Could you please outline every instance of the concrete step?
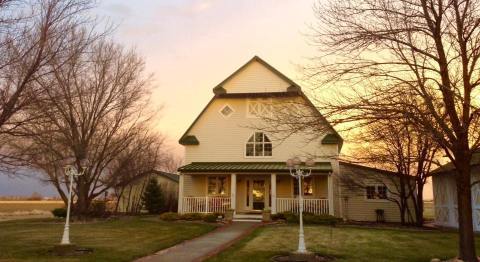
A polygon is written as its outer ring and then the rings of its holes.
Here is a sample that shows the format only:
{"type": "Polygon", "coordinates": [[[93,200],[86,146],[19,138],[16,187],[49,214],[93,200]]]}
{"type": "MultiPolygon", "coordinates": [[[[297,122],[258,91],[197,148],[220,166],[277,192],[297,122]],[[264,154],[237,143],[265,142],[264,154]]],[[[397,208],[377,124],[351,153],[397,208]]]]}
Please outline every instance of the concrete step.
{"type": "Polygon", "coordinates": [[[235,214],[234,217],[234,219],[256,219],[260,220],[262,219],[262,215],[260,214],[235,214]]]}
{"type": "Polygon", "coordinates": [[[263,221],[260,219],[235,219],[235,218],[231,221],[236,222],[249,222],[260,223],[263,221]]]}

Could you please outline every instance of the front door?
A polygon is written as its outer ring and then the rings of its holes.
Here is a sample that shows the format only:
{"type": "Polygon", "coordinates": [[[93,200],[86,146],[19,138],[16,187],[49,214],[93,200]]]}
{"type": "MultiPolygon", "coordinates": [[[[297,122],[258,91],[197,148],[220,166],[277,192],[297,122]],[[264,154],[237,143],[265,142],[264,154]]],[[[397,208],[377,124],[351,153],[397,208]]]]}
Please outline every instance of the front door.
{"type": "Polygon", "coordinates": [[[265,179],[253,179],[252,182],[252,193],[251,191],[252,197],[252,201],[253,201],[252,205],[252,209],[255,210],[263,210],[265,206],[265,200],[266,196],[265,195],[265,179]]]}

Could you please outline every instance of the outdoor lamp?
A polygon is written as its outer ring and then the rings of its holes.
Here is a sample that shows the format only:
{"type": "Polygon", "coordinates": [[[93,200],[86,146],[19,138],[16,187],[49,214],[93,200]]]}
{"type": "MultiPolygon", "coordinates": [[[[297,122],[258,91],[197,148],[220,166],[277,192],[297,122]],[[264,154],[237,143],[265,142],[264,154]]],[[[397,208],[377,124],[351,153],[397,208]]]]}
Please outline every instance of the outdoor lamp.
{"type": "Polygon", "coordinates": [[[298,193],[299,209],[299,240],[297,253],[304,254],[309,254],[306,248],[304,237],[303,218],[303,209],[304,205],[303,200],[303,192],[302,179],[311,175],[311,167],[315,165],[315,161],[312,159],[308,159],[305,164],[306,164],[306,169],[302,170],[300,166],[302,162],[299,157],[294,157],[296,158],[286,160],[286,162],[289,169],[290,175],[298,180],[298,187],[299,195],[298,193]]]}

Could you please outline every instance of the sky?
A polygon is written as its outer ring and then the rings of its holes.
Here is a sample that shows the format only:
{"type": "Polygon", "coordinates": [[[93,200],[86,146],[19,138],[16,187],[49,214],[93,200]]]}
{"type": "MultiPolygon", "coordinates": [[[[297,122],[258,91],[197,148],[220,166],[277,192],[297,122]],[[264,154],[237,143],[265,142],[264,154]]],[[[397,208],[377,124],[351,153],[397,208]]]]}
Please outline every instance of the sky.
{"type": "MultiPolygon", "coordinates": [[[[314,49],[306,43],[308,27],[314,20],[312,8],[314,1],[306,0],[248,0],[244,1],[200,0],[160,1],[142,0],[133,2],[122,0],[104,0],[97,11],[99,17],[108,17],[112,23],[118,26],[114,36],[116,40],[136,49],[146,60],[147,71],[154,74],[156,90],[153,97],[155,104],[164,107],[157,127],[173,141],[177,141],[213,95],[212,89],[256,54],[294,80],[301,78],[296,66],[305,58],[312,56],[314,49]]],[[[182,147],[176,146],[177,151],[182,147]]]]}
{"type": "MultiPolygon", "coordinates": [[[[183,133],[193,121],[213,95],[212,88],[223,80],[254,56],[257,55],[293,80],[301,84],[302,75],[298,65],[302,64],[315,55],[315,48],[308,44],[309,26],[315,22],[313,7],[315,0],[248,0],[238,1],[216,0],[164,0],[160,1],[144,0],[102,0],[94,11],[99,18],[112,23],[117,27],[112,38],[128,47],[133,48],[145,59],[147,73],[153,73],[155,90],[152,101],[154,106],[163,107],[156,128],[168,137],[170,147],[181,156],[184,150],[177,142],[183,133]]],[[[12,192],[30,192],[33,183],[41,194],[49,195],[53,192],[51,187],[38,183],[33,178],[25,178],[19,182],[0,176],[0,195],[8,195],[12,192]]]]}

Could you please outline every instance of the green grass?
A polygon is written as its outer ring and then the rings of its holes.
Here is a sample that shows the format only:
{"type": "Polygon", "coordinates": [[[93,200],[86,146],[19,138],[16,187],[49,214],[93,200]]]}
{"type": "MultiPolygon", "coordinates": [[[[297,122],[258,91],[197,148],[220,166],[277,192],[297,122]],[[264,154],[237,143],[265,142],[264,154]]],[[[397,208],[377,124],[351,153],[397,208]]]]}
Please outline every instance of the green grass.
{"type": "MultiPolygon", "coordinates": [[[[400,229],[377,229],[353,227],[338,227],[334,228],[322,226],[305,226],[307,248],[312,251],[335,256],[338,261],[361,261],[378,262],[382,261],[409,262],[421,262],[428,261],[432,258],[439,258],[443,259],[456,257],[457,237],[456,232],[427,231],[400,229]]],[[[215,257],[208,262],[229,261],[268,261],[273,256],[279,254],[285,254],[296,249],[298,242],[298,226],[288,225],[278,225],[259,228],[251,235],[215,257]]],[[[478,251],[480,251],[480,237],[477,242],[478,251]]]]}
{"type": "Polygon", "coordinates": [[[130,261],[135,258],[147,255],[176,244],[184,240],[201,235],[214,229],[215,225],[183,222],[163,222],[155,218],[136,218],[86,223],[72,223],[70,240],[79,246],[93,248],[95,252],[88,255],[73,257],[56,257],[49,252],[55,244],[59,243],[63,230],[63,221],[54,219],[38,219],[0,222],[0,261],[18,262],[23,261],[108,261],[130,261]]]}

